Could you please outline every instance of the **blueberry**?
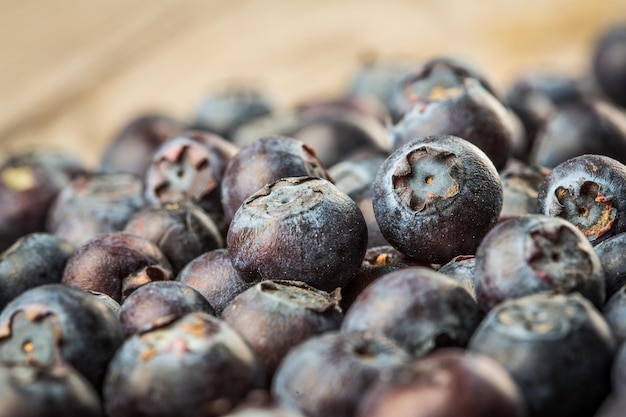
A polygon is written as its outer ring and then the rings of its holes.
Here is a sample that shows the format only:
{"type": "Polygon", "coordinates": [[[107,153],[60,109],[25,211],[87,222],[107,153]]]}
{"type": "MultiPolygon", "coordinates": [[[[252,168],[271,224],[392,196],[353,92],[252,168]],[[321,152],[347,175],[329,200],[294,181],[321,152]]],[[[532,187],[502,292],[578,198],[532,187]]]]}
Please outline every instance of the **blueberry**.
{"type": "Polygon", "coordinates": [[[466,289],[475,300],[476,298],[475,286],[476,276],[475,269],[476,263],[476,257],[472,255],[459,255],[440,267],[437,271],[438,272],[447,276],[453,279],[466,289]]]}
{"type": "Polygon", "coordinates": [[[626,164],[626,114],[608,102],[598,99],[593,100],[583,100],[565,104],[557,108],[557,112],[539,128],[529,156],[529,161],[533,164],[549,168],[553,168],[569,159],[584,154],[598,154],[608,156],[626,164]]]}
{"type": "Polygon", "coordinates": [[[408,354],[390,340],[377,333],[358,332],[346,333],[329,332],[323,335],[312,338],[294,348],[283,361],[277,371],[272,384],[272,391],[278,403],[297,410],[310,417],[353,417],[356,408],[364,393],[383,373],[404,365],[410,360],[408,354]]]}
{"type": "Polygon", "coordinates": [[[497,362],[485,355],[454,348],[446,348],[423,357],[393,371],[377,382],[364,394],[355,417],[446,417],[453,416],[476,417],[526,417],[525,406],[519,387],[503,367],[497,362]]]}
{"type": "Polygon", "coordinates": [[[215,417],[224,414],[244,399],[250,390],[263,387],[263,372],[251,350],[239,335],[222,321],[202,312],[195,312],[184,316],[143,333],[129,337],[115,354],[107,371],[104,389],[104,399],[106,410],[111,417],[167,416],[186,417],[206,416],[215,417]]]}
{"type": "Polygon", "coordinates": [[[247,122],[271,114],[274,110],[274,106],[269,97],[261,90],[251,85],[230,85],[223,88],[209,91],[197,107],[193,123],[193,127],[212,132],[225,138],[230,138],[236,129],[247,122]]]}
{"type": "Polygon", "coordinates": [[[367,229],[361,212],[354,201],[340,191],[330,182],[321,178],[305,177],[287,177],[268,185],[247,199],[233,217],[228,233],[227,242],[233,265],[245,280],[252,282],[267,280],[297,279],[321,290],[330,291],[346,285],[353,278],[361,264],[367,245],[367,229]]]}
{"type": "Polygon", "coordinates": [[[214,310],[206,299],[198,292],[190,286],[174,281],[155,281],[142,286],[129,295],[120,307],[119,319],[126,337],[136,333],[144,332],[159,325],[165,321],[169,322],[192,312],[199,311],[214,315],[214,310]]]}
{"type": "Polygon", "coordinates": [[[222,185],[222,203],[227,218],[231,218],[245,199],[265,186],[281,178],[301,176],[310,176],[330,179],[326,169],[316,155],[314,150],[299,140],[283,136],[271,136],[258,139],[246,146],[242,147],[229,163],[224,174],[222,185]]]}
{"type": "Polygon", "coordinates": [[[57,235],[66,239],[76,247],[80,246],[98,234],[122,230],[133,214],[145,206],[145,201],[143,197],[143,182],[140,178],[130,174],[122,173],[91,173],[78,176],[63,187],[53,202],[47,214],[46,231],[57,235]]]}
{"type": "Polygon", "coordinates": [[[622,107],[626,107],[626,24],[622,23],[618,23],[604,29],[596,41],[593,52],[592,61],[592,71],[595,79],[603,93],[609,97],[614,102],[622,107]]]}
{"type": "Polygon", "coordinates": [[[154,153],[150,164],[145,173],[145,199],[152,204],[191,201],[199,205],[204,210],[209,213],[222,214],[223,210],[221,202],[221,185],[225,169],[232,156],[236,153],[236,149],[222,139],[202,132],[189,132],[183,135],[167,140],[154,153]]]}
{"type": "Polygon", "coordinates": [[[181,282],[194,288],[206,298],[213,308],[217,315],[221,315],[224,309],[233,298],[248,288],[252,285],[244,280],[233,266],[227,248],[209,251],[190,261],[178,275],[176,279],[181,282]]]}
{"type": "Polygon", "coordinates": [[[428,268],[420,267],[410,267],[391,272],[379,278],[363,290],[346,313],[341,329],[343,332],[358,331],[368,331],[381,333],[395,341],[414,356],[421,356],[435,349],[448,346],[465,346],[482,318],[477,305],[468,292],[457,282],[428,268]]]}
{"type": "Polygon", "coordinates": [[[404,113],[398,112],[393,115],[403,114],[400,119],[394,118],[396,121],[391,132],[391,149],[397,149],[419,136],[440,135],[452,135],[464,138],[478,147],[492,160],[496,168],[502,169],[511,155],[518,131],[518,127],[510,111],[481,82],[466,71],[448,62],[435,60],[424,65],[419,72],[408,77],[397,89],[402,98],[400,108],[404,113]]]}
{"type": "Polygon", "coordinates": [[[14,365],[0,364],[0,401],[2,408],[0,415],[8,417],[51,417],[66,416],[99,417],[103,416],[99,395],[89,383],[69,365],[58,365],[50,368],[33,365],[14,365]]]}
{"type": "Polygon", "coordinates": [[[567,160],[556,166],[546,177],[540,186],[537,201],[537,213],[560,217],[570,222],[580,229],[590,242],[595,245],[610,237],[626,230],[626,166],[616,160],[606,156],[593,154],[584,154],[567,160]]]}
{"type": "Polygon", "coordinates": [[[482,241],[476,254],[475,277],[475,289],[478,302],[481,308],[487,311],[499,303],[507,299],[520,297],[540,292],[567,293],[578,292],[589,299],[597,308],[601,308],[606,297],[604,273],[599,259],[593,248],[580,231],[570,223],[560,218],[536,214],[517,217],[502,222],[489,232],[482,241]]]}
{"type": "Polygon", "coordinates": [[[605,240],[594,246],[594,250],[596,251],[605,274],[606,299],[607,299],[621,289],[626,283],[626,258],[622,256],[626,243],[626,233],[621,232],[605,240]]]}
{"type": "Polygon", "coordinates": [[[252,348],[262,363],[269,377],[273,375],[278,365],[291,348],[314,336],[326,332],[339,329],[344,315],[339,307],[339,295],[335,293],[330,294],[316,289],[298,281],[264,281],[246,290],[233,299],[222,313],[222,319],[234,329],[239,332],[252,348]]]}
{"type": "Polygon", "coordinates": [[[176,275],[188,262],[206,252],[223,247],[225,243],[220,230],[214,220],[196,204],[190,201],[181,201],[176,203],[164,203],[146,207],[135,214],[125,226],[124,231],[137,235],[155,244],[169,260],[176,275]]]}
{"type": "Polygon", "coordinates": [[[45,150],[39,150],[12,154],[0,164],[0,251],[7,249],[19,238],[27,234],[46,231],[46,216],[57,195],[72,179],[85,171],[81,163],[71,154],[57,151],[45,150]]]}
{"type": "Polygon", "coordinates": [[[0,311],[4,308],[6,304],[26,290],[41,285],[60,282],[68,259],[72,256],[75,250],[74,246],[62,238],[46,233],[30,233],[19,239],[9,248],[0,255],[0,311]]]}
{"type": "Polygon", "coordinates": [[[365,288],[378,279],[388,273],[401,269],[413,266],[429,266],[405,255],[389,245],[371,247],[367,249],[361,266],[353,280],[341,289],[341,306],[343,311],[346,312],[358,296],[365,288]]]}
{"type": "Polygon", "coordinates": [[[76,251],[68,261],[63,274],[62,283],[86,290],[98,291],[108,295],[118,302],[122,301],[135,290],[141,286],[153,281],[165,281],[171,279],[173,274],[170,263],[158,247],[152,243],[138,236],[124,232],[112,232],[99,234],[80,247],[76,251]]]}
{"type": "Polygon", "coordinates": [[[126,121],[117,134],[107,144],[102,154],[100,164],[101,170],[108,173],[123,172],[142,177],[149,165],[153,154],[163,142],[181,134],[184,129],[183,123],[165,114],[143,114],[126,121]]]}
{"type": "Polygon", "coordinates": [[[587,299],[576,293],[570,295],[541,293],[502,302],[489,312],[472,337],[468,346],[470,350],[488,355],[505,367],[520,387],[531,417],[591,417],[610,391],[610,371],[616,344],[609,327],[600,314],[587,299]]]}
{"type": "Polygon", "coordinates": [[[12,300],[4,309],[0,315],[0,363],[52,367],[62,363],[68,363],[80,373],[99,391],[108,363],[123,340],[123,332],[117,317],[102,301],[85,291],[58,283],[43,285],[29,290],[12,300]]]}
{"type": "Polygon", "coordinates": [[[445,263],[457,255],[472,255],[483,237],[496,223],[502,207],[502,188],[498,174],[492,163],[482,151],[467,141],[454,136],[431,136],[413,140],[395,151],[387,158],[378,171],[373,190],[373,209],[381,231],[389,243],[405,254],[427,263],[445,263]]]}
{"type": "Polygon", "coordinates": [[[610,296],[601,310],[604,317],[610,327],[617,342],[620,346],[626,339],[626,286],[624,286],[610,296]]]}

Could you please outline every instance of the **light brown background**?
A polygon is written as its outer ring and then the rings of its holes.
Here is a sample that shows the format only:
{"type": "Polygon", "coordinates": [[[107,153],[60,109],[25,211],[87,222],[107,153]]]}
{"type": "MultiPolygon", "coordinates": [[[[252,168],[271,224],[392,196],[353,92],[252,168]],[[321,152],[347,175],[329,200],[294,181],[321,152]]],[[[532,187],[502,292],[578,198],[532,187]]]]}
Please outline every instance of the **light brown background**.
{"type": "Polygon", "coordinates": [[[437,0],[412,1],[336,0],[295,1],[281,0],[176,0],[0,0],[0,157],[12,151],[48,144],[72,150],[88,164],[94,167],[104,146],[131,116],[156,109],[187,120],[203,94],[225,82],[256,82],[282,107],[305,99],[328,96],[343,89],[366,53],[385,58],[420,60],[443,54],[460,55],[473,61],[504,88],[513,77],[531,69],[578,75],[588,71],[592,45],[600,31],[609,24],[626,20],[626,0],[487,0],[483,1],[437,0]]]}

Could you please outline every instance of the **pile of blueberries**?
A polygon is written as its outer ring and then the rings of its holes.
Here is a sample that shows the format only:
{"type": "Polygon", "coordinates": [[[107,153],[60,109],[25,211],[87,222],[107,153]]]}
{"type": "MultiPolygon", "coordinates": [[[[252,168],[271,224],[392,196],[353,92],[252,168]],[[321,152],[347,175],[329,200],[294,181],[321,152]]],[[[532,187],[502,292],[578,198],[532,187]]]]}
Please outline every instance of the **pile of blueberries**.
{"type": "Polygon", "coordinates": [[[209,94],[191,121],[183,122],[159,113],[132,118],[109,144],[97,169],[88,169],[65,151],[42,150],[10,155],[0,167],[0,416],[214,417],[618,417],[626,411],[626,329],[626,25],[616,25],[600,35],[593,51],[589,74],[579,78],[545,73],[524,74],[502,93],[470,62],[446,55],[416,64],[377,61],[365,64],[341,95],[278,110],[258,88],[231,86],[209,94]]]}

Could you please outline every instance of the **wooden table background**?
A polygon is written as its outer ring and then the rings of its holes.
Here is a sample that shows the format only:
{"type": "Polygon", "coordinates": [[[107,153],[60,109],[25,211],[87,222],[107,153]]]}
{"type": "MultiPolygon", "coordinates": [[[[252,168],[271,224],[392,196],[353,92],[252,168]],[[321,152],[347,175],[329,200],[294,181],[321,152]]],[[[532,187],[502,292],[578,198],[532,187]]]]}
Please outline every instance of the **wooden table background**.
{"type": "Polygon", "coordinates": [[[444,54],[460,55],[475,62],[502,87],[524,71],[538,70],[577,75],[587,72],[594,40],[605,26],[626,19],[626,0],[492,0],[474,1],[452,0],[327,0],[303,1],[291,0],[0,0],[0,155],[37,146],[48,145],[72,150],[90,166],[96,166],[102,149],[128,119],[145,111],[162,111],[187,120],[203,95],[225,82],[256,82],[282,107],[305,99],[329,96],[343,89],[366,53],[383,58],[421,60],[444,54]]]}

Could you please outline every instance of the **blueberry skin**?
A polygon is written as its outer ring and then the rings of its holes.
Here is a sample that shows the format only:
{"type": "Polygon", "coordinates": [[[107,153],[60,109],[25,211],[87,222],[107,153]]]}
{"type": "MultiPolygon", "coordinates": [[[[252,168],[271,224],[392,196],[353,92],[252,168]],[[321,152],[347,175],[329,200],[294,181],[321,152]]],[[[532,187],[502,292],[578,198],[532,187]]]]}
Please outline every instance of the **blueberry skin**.
{"type": "Polygon", "coordinates": [[[200,132],[194,131],[165,141],[153,154],[151,162],[144,175],[145,188],[144,193],[146,201],[153,205],[161,203],[172,203],[189,200],[197,204],[205,211],[212,214],[222,214],[223,210],[221,202],[221,185],[225,169],[227,164],[238,149],[223,139],[200,132]]]}
{"type": "Polygon", "coordinates": [[[608,238],[626,230],[626,166],[618,161],[606,156],[594,154],[584,154],[572,158],[556,166],[546,177],[540,186],[537,201],[537,213],[563,218],[577,226],[594,246],[608,238]]]}
{"type": "Polygon", "coordinates": [[[110,173],[120,172],[129,173],[140,177],[144,175],[151,161],[152,156],[157,149],[166,141],[181,134],[184,130],[184,125],[179,121],[165,114],[142,114],[127,121],[110,141],[104,150],[100,162],[100,167],[103,172],[110,173]]]}
{"type": "Polygon", "coordinates": [[[502,186],[497,172],[493,164],[481,150],[467,141],[453,136],[430,136],[415,139],[395,151],[387,158],[378,171],[373,190],[373,209],[381,231],[389,243],[405,254],[427,263],[445,263],[457,255],[473,255],[482,238],[497,222],[502,206],[503,199],[502,186]]]}
{"type": "Polygon", "coordinates": [[[136,334],[127,339],[116,353],[109,366],[104,386],[104,403],[109,417],[137,417],[142,416],[177,417],[218,417],[243,400],[252,389],[263,388],[263,372],[255,356],[243,339],[223,321],[205,313],[195,312],[141,334],[136,334]]]}
{"type": "Polygon", "coordinates": [[[620,346],[626,340],[626,286],[624,286],[610,296],[600,311],[611,329],[615,338],[620,346]]]}
{"type": "Polygon", "coordinates": [[[28,289],[41,285],[60,282],[68,259],[72,256],[75,250],[74,246],[64,239],[48,233],[32,233],[22,237],[0,255],[0,311],[4,308],[8,302],[28,289]]]}
{"type": "Polygon", "coordinates": [[[153,281],[166,281],[171,279],[173,275],[172,268],[169,261],[156,245],[141,237],[125,232],[112,232],[99,234],[77,249],[67,262],[61,282],[84,290],[101,292],[110,296],[117,302],[121,302],[135,290],[141,286],[153,281]]]}
{"type": "Polygon", "coordinates": [[[244,281],[233,265],[227,248],[223,248],[206,252],[189,262],[181,272],[177,276],[176,280],[190,286],[195,289],[207,299],[215,311],[216,315],[220,316],[230,301],[253,284],[244,281]]]}
{"type": "Polygon", "coordinates": [[[103,416],[99,395],[89,383],[77,372],[71,366],[59,365],[49,368],[32,365],[12,365],[0,364],[0,402],[3,406],[0,410],[0,417],[51,417],[66,416],[99,417],[103,416]]]}
{"type": "Polygon", "coordinates": [[[500,177],[503,188],[503,207],[499,219],[528,214],[533,214],[537,212],[537,201],[538,191],[541,184],[550,170],[541,167],[530,165],[518,161],[515,163],[509,163],[505,169],[500,172],[500,177]]]}
{"type": "Polygon", "coordinates": [[[615,235],[605,240],[594,246],[594,250],[596,251],[605,274],[606,299],[607,299],[621,289],[626,283],[626,259],[623,255],[626,244],[626,233],[622,232],[615,235]]]}
{"type": "Polygon", "coordinates": [[[601,308],[606,298],[604,273],[599,258],[591,245],[580,231],[570,223],[560,218],[536,214],[516,217],[502,222],[492,229],[485,237],[479,246],[476,256],[475,275],[475,289],[479,306],[486,312],[499,303],[510,298],[516,298],[540,292],[568,293],[579,292],[593,303],[596,308],[601,308]]]}
{"type": "Polygon", "coordinates": [[[371,385],[384,374],[409,362],[410,356],[395,343],[378,333],[360,332],[345,333],[329,332],[308,340],[292,349],[279,367],[272,382],[272,393],[278,404],[297,410],[310,417],[352,417],[363,395],[371,385]]]}
{"type": "Polygon", "coordinates": [[[155,281],[142,286],[129,295],[121,306],[119,313],[119,319],[126,337],[136,333],[143,332],[158,326],[164,321],[171,321],[192,312],[201,311],[212,315],[216,314],[208,301],[198,292],[189,286],[175,281],[155,281]]]}
{"type": "Polygon", "coordinates": [[[417,137],[433,135],[452,135],[462,137],[480,148],[493,162],[497,169],[502,169],[512,154],[519,127],[511,112],[478,80],[466,72],[459,72],[440,63],[425,65],[421,72],[407,83],[402,85],[404,95],[408,95],[410,103],[401,119],[397,120],[391,130],[391,149],[395,150],[417,137]]]}
{"type": "Polygon", "coordinates": [[[233,265],[247,282],[259,282],[265,280],[299,280],[326,292],[346,285],[353,278],[361,264],[367,245],[367,229],[363,216],[356,203],[327,180],[311,177],[288,177],[267,185],[245,201],[232,219],[227,237],[227,242],[233,265]]]}
{"type": "Polygon", "coordinates": [[[471,295],[460,284],[444,275],[423,267],[412,267],[398,270],[382,276],[363,290],[346,313],[341,328],[341,332],[362,331],[379,332],[395,341],[415,357],[421,356],[435,349],[448,346],[465,346],[483,317],[471,295]]]}
{"type": "Polygon", "coordinates": [[[526,417],[525,406],[519,387],[503,367],[488,356],[456,348],[446,348],[429,354],[393,371],[372,385],[362,398],[355,417],[449,417],[453,416],[476,417],[526,417]]]}
{"type": "Polygon", "coordinates": [[[231,219],[240,206],[248,197],[269,184],[286,177],[309,176],[318,177],[330,180],[327,170],[317,156],[314,150],[300,141],[286,136],[267,136],[258,139],[242,148],[231,160],[226,168],[222,183],[221,197],[224,211],[227,218],[231,219]]]}
{"type": "Polygon", "coordinates": [[[459,255],[440,267],[437,271],[453,279],[463,286],[470,294],[476,300],[475,283],[476,280],[475,275],[476,257],[472,255],[459,255]]]}
{"type": "Polygon", "coordinates": [[[242,335],[254,351],[261,362],[270,378],[289,350],[313,336],[334,330],[338,330],[344,315],[339,307],[339,293],[335,292],[330,294],[316,289],[299,281],[264,281],[246,290],[233,299],[223,311],[222,319],[242,335]]]}
{"type": "Polygon", "coordinates": [[[11,154],[0,165],[0,252],[6,249],[19,238],[30,233],[46,231],[46,216],[57,195],[72,179],[85,171],[81,163],[70,154],[57,151],[44,150],[11,154]]]}
{"type": "Polygon", "coordinates": [[[169,260],[176,275],[190,261],[204,253],[215,249],[222,248],[225,244],[224,240],[217,224],[209,215],[196,204],[190,201],[180,201],[180,202],[160,204],[149,206],[134,214],[123,230],[141,237],[157,245],[169,260]]]}
{"type": "Polygon", "coordinates": [[[468,346],[469,350],[488,355],[505,367],[520,387],[531,417],[591,417],[610,391],[610,376],[611,366],[617,345],[606,322],[590,302],[579,294],[557,294],[541,293],[502,302],[489,312],[472,337],[468,346]]]}
{"type": "Polygon", "coordinates": [[[602,154],[626,164],[626,114],[620,109],[602,99],[588,99],[565,104],[558,107],[556,112],[538,131],[529,156],[530,162],[536,165],[552,168],[571,158],[585,154],[602,154]]]}
{"type": "Polygon", "coordinates": [[[99,391],[108,363],[123,340],[122,328],[115,313],[104,303],[88,292],[62,284],[56,283],[43,285],[26,291],[9,303],[0,315],[0,361],[11,364],[35,364],[48,367],[61,363],[68,363],[83,375],[95,388],[99,391]]]}
{"type": "Polygon", "coordinates": [[[146,203],[143,197],[144,182],[135,175],[123,173],[89,173],[76,177],[62,188],[54,200],[47,214],[46,225],[46,231],[64,238],[77,247],[82,245],[98,234],[122,230],[133,214],[143,208],[146,203]]]}

